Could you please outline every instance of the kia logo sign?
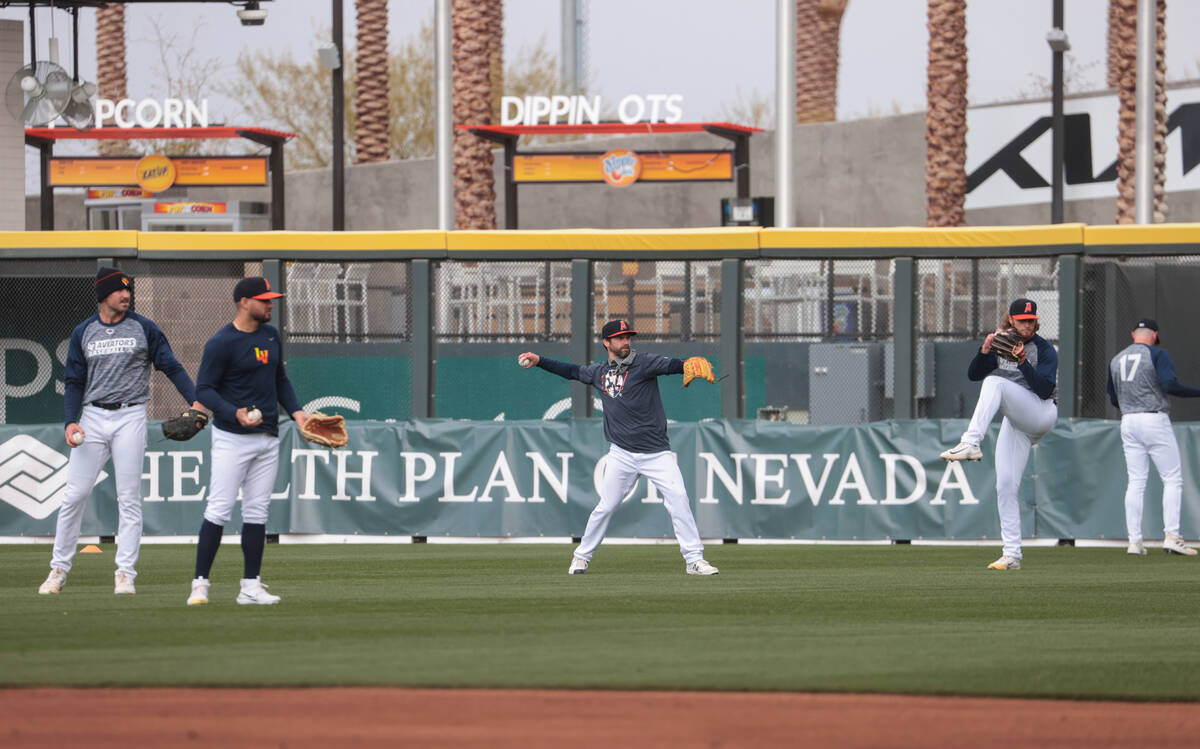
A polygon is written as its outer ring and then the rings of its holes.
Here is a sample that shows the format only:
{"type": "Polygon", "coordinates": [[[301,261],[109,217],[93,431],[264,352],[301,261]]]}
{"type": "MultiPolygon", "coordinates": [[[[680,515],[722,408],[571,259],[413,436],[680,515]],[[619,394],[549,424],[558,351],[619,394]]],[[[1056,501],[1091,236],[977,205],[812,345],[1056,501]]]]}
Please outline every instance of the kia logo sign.
{"type": "MultiPolygon", "coordinates": [[[[969,108],[968,112],[967,209],[1049,202],[1052,176],[1050,101],[969,108]]],[[[1064,105],[1064,196],[1067,201],[1116,197],[1117,126],[1119,107],[1115,93],[1067,99],[1064,105]]],[[[1200,170],[1194,169],[1200,161],[1200,87],[1168,89],[1166,191],[1200,190],[1200,170]]]]}

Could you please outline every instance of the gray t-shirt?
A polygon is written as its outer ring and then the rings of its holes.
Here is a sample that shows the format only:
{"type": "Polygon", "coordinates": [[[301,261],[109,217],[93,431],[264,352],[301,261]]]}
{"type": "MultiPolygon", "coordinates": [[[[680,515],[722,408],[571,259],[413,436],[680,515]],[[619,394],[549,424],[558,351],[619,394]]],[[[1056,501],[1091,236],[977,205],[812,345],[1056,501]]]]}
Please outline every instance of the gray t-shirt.
{"type": "Polygon", "coordinates": [[[163,333],[151,320],[129,311],[118,323],[104,324],[96,314],[82,323],[72,332],[65,370],[65,404],[67,424],[77,422],[83,405],[95,403],[116,404],[139,404],[149,400],[149,374],[152,365],[169,377],[189,405],[196,400],[194,384],[174,355],[163,333]]]}
{"type": "MultiPolygon", "coordinates": [[[[1116,354],[1109,364],[1110,381],[1115,392],[1122,414],[1158,412],[1169,412],[1169,402],[1159,382],[1160,375],[1155,360],[1166,354],[1165,350],[1154,348],[1142,343],[1134,343],[1116,354]]],[[[1174,370],[1168,358],[1166,363],[1170,368],[1173,380],[1174,370]]]]}

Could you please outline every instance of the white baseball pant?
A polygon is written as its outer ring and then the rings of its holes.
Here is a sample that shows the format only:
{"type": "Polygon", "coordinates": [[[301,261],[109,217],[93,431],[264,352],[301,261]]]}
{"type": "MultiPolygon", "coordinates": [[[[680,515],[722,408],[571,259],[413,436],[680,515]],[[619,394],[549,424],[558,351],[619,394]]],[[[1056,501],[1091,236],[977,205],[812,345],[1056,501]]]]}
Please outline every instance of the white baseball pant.
{"type": "Polygon", "coordinates": [[[1017,559],[1022,559],[1021,544],[1022,535],[1018,491],[1032,445],[1053,428],[1057,418],[1057,405],[1051,400],[1044,400],[1027,388],[1011,380],[994,376],[984,377],[979,398],[972,418],[960,441],[979,445],[991,421],[999,412],[1003,417],[997,440],[995,462],[997,501],[1004,555],[1017,559]]]}
{"type": "Polygon", "coordinates": [[[115,559],[117,570],[134,579],[142,531],[142,498],[140,493],[147,433],[147,409],[145,403],[112,411],[84,405],[78,424],[85,433],[85,442],[71,450],[63,502],[58,511],[51,567],[69,571],[75,554],[85,506],[101,469],[111,457],[113,465],[118,507],[117,550],[115,559]]]}
{"type": "Polygon", "coordinates": [[[604,538],[611,516],[634,485],[640,475],[644,475],[658,490],[670,515],[674,532],[686,563],[694,562],[703,558],[703,547],[675,455],[671,450],[647,454],[628,451],[611,444],[602,481],[600,501],[590,515],[580,544],[573,555],[585,561],[590,561],[596,549],[604,538]]]}
{"type": "Polygon", "coordinates": [[[278,469],[279,438],[265,433],[241,434],[224,431],[214,426],[211,438],[211,464],[209,494],[203,518],[222,527],[231,519],[234,506],[241,490],[243,523],[266,524],[269,512],[269,503],[278,469]]]}
{"type": "Polygon", "coordinates": [[[1182,488],[1182,474],[1179,448],[1167,413],[1135,413],[1123,415],[1121,421],[1121,435],[1127,468],[1128,480],[1125,498],[1125,510],[1129,542],[1136,543],[1143,541],[1142,527],[1144,494],[1149,470],[1149,460],[1152,459],[1163,483],[1162,507],[1165,533],[1179,534],[1182,488]]]}

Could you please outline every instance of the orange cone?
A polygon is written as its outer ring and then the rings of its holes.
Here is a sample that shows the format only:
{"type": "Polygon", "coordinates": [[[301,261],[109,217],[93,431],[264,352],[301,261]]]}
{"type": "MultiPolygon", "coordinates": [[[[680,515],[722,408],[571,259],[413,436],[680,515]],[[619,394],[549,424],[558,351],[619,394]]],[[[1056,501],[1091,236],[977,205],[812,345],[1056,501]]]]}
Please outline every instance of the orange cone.
{"type": "Polygon", "coordinates": [[[81,549],[79,553],[90,554],[99,554],[103,552],[97,545],[90,544],[81,549]]]}

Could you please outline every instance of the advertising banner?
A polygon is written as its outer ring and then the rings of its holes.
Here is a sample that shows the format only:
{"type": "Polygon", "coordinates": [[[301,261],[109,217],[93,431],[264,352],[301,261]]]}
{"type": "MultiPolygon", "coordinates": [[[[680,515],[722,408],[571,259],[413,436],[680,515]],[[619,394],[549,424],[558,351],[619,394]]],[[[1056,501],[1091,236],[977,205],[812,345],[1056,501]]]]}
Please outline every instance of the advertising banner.
{"type": "MultiPolygon", "coordinates": [[[[280,439],[281,456],[268,525],[269,533],[511,537],[579,537],[596,502],[608,448],[599,418],[556,421],[456,421],[352,422],[348,447],[332,450],[305,443],[288,422],[280,439]]],[[[946,463],[936,455],[958,440],[964,421],[929,419],[823,427],[745,420],[672,424],[669,433],[702,535],[709,538],[862,540],[871,539],[998,539],[993,454],[996,425],[983,446],[986,459],[977,463],[946,463]]],[[[1117,421],[1063,420],[1034,448],[1020,493],[1025,537],[1123,539],[1125,472],[1117,421]]],[[[0,536],[51,536],[69,468],[62,428],[57,425],[0,427],[0,536]]],[[[153,426],[142,474],[146,535],[194,535],[199,527],[210,473],[207,429],[188,443],[167,442],[153,426]]],[[[673,533],[659,493],[641,478],[614,517],[608,535],[616,537],[671,538],[673,533]]],[[[106,466],[94,490],[82,522],[85,535],[113,535],[117,523],[111,464],[106,466]]],[[[1192,466],[1184,461],[1183,536],[1200,536],[1200,496],[1192,466]]],[[[1154,476],[1147,487],[1145,530],[1148,538],[1161,537],[1161,486],[1154,476]]],[[[1196,426],[1175,426],[1184,455],[1195,454],[1196,426]]]]}
{"type": "MultiPolygon", "coordinates": [[[[632,181],[728,181],[733,179],[733,166],[732,153],[728,151],[676,151],[663,153],[630,153],[638,164],[637,176],[632,181]]],[[[582,153],[535,153],[514,155],[513,180],[519,183],[548,182],[606,182],[604,162],[608,153],[600,152],[582,153]]]]}

